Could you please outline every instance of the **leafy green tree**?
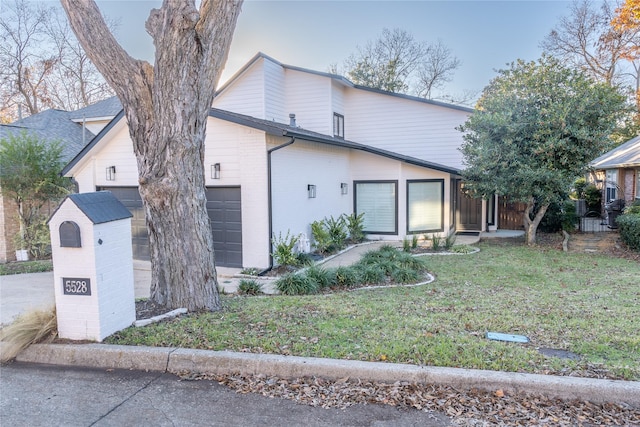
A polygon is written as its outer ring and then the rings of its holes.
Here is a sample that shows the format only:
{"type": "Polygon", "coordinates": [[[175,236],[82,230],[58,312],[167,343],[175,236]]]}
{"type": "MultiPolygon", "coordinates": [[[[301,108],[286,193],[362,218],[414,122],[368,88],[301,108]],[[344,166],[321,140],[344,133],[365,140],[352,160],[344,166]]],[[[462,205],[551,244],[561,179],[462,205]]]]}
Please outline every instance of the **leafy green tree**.
{"type": "Polygon", "coordinates": [[[42,243],[42,225],[46,219],[42,211],[43,206],[51,201],[56,201],[69,192],[70,180],[59,175],[64,165],[62,158],[62,146],[57,142],[44,141],[36,136],[23,131],[17,134],[10,134],[4,138],[0,139],[0,188],[3,195],[14,200],[17,206],[20,224],[19,241],[32,256],[36,256],[40,253],[39,247],[42,243]]]}
{"type": "Polygon", "coordinates": [[[459,130],[465,133],[461,149],[466,166],[463,175],[467,188],[473,195],[487,197],[495,193],[528,204],[523,216],[527,244],[535,244],[537,227],[551,203],[569,192],[572,184],[583,172],[588,162],[609,148],[609,138],[619,118],[626,110],[625,97],[608,84],[594,81],[581,72],[566,68],[558,60],[548,56],[544,56],[536,62],[516,61],[507,69],[498,71],[498,76],[484,89],[476,110],[459,130]]]}

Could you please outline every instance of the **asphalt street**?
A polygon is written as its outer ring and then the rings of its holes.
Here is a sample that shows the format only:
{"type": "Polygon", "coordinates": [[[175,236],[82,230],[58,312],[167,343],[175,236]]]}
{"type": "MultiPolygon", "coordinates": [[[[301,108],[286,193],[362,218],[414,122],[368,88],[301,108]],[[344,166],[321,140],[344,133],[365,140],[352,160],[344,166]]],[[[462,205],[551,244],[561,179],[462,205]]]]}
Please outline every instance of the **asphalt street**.
{"type": "Polygon", "coordinates": [[[239,394],[213,381],[184,381],[171,374],[154,372],[86,369],[15,363],[0,367],[0,425],[16,427],[25,426],[214,426],[377,426],[450,426],[448,418],[442,414],[421,412],[416,410],[401,410],[385,405],[356,405],[347,410],[326,409],[298,404],[292,401],[265,397],[257,394],[239,394]]]}

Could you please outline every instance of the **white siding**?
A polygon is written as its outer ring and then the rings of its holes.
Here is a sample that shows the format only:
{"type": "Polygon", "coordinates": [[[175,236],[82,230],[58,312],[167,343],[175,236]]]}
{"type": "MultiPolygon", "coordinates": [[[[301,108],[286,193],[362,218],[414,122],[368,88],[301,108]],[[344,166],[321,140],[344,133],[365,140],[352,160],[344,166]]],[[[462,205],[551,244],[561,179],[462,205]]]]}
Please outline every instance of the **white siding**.
{"type": "Polygon", "coordinates": [[[311,239],[310,226],[311,222],[332,216],[336,218],[343,213],[351,214],[352,210],[352,190],[351,186],[348,150],[298,140],[293,144],[272,153],[273,223],[273,232],[277,237],[280,232],[284,236],[289,230],[294,236],[304,232],[311,239]],[[307,188],[310,184],[316,186],[316,198],[309,198],[307,188]],[[341,195],[341,182],[349,183],[349,191],[347,195],[341,195]]]}
{"type": "Polygon", "coordinates": [[[261,58],[258,60],[248,69],[225,89],[225,91],[216,96],[213,102],[213,107],[259,118],[265,118],[265,60],[261,58]]]}
{"type": "Polygon", "coordinates": [[[242,227],[243,265],[247,267],[267,267],[269,263],[269,254],[268,249],[269,241],[267,177],[267,166],[265,133],[217,119],[210,118],[207,132],[205,158],[205,171],[206,183],[207,187],[224,186],[241,186],[242,227]],[[217,180],[211,178],[211,166],[215,163],[221,163],[221,179],[217,180]]]}
{"type": "Polygon", "coordinates": [[[433,105],[392,96],[383,95],[363,90],[348,89],[345,98],[345,135],[346,139],[455,168],[463,169],[461,152],[457,149],[462,143],[462,133],[454,129],[464,123],[469,113],[462,111],[433,105]]]}
{"type": "Polygon", "coordinates": [[[282,123],[288,123],[288,113],[285,106],[285,72],[281,65],[268,61],[264,61],[265,89],[265,111],[264,116],[260,117],[267,120],[271,120],[282,123]]]}
{"type": "Polygon", "coordinates": [[[332,135],[332,122],[333,116],[331,96],[331,79],[326,77],[290,69],[286,69],[286,101],[288,113],[292,113],[296,114],[297,125],[305,129],[310,130],[327,135],[332,135]]]}

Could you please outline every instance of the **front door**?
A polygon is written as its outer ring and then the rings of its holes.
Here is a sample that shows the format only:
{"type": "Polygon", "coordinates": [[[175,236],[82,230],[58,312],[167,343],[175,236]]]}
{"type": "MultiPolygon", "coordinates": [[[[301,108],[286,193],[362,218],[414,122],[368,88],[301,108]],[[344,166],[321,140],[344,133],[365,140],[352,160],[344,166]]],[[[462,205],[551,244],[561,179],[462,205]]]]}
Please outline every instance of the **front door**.
{"type": "Polygon", "coordinates": [[[472,198],[466,195],[463,189],[464,186],[461,180],[458,179],[456,189],[456,204],[457,208],[456,215],[456,230],[461,231],[482,231],[482,198],[472,198]]]}

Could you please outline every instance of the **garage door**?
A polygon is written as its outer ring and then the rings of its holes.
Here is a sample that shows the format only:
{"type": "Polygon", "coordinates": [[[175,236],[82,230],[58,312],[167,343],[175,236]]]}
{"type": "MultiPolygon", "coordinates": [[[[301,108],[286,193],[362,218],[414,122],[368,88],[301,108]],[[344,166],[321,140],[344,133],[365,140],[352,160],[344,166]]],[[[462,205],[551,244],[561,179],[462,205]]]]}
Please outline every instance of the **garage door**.
{"type": "MultiPolygon", "coordinates": [[[[206,189],[207,207],[212,229],[216,261],[216,265],[228,267],[242,267],[242,236],[240,187],[213,187],[206,189]]],[[[150,256],[147,232],[142,202],[136,187],[105,187],[101,190],[109,190],[133,213],[132,224],[132,237],[133,255],[135,259],[148,260],[150,256]]]]}

